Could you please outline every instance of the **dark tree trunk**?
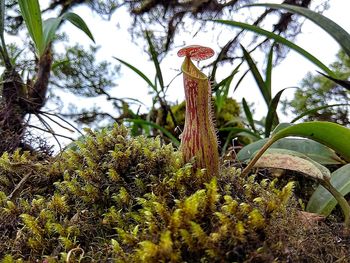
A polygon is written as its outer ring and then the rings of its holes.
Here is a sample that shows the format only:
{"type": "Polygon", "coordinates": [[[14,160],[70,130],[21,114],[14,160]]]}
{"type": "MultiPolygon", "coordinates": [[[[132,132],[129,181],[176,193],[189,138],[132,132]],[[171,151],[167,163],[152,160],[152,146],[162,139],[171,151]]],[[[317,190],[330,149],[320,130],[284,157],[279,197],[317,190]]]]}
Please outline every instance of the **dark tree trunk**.
{"type": "Polygon", "coordinates": [[[34,79],[33,85],[24,83],[21,77],[15,69],[6,69],[3,75],[3,80],[0,107],[0,154],[6,151],[11,152],[19,147],[26,148],[31,148],[25,144],[25,131],[26,127],[25,118],[26,114],[35,114],[45,105],[45,101],[52,62],[51,48],[49,47],[41,57],[39,60],[37,67],[37,73],[34,79]]]}

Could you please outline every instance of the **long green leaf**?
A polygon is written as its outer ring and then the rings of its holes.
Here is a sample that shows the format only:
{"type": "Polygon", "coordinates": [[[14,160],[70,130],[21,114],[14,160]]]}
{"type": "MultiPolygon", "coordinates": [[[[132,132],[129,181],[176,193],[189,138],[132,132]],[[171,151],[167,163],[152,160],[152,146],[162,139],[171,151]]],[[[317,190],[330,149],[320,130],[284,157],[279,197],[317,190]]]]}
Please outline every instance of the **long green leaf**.
{"type": "Polygon", "coordinates": [[[246,23],[236,22],[237,21],[219,20],[213,20],[219,23],[226,24],[231,26],[238,27],[254,32],[258,34],[263,35],[271,39],[273,39],[277,42],[289,47],[303,56],[307,59],[325,72],[329,75],[335,78],[335,74],[325,65],[315,57],[305,50],[297,45],[286,39],[276,34],[260,28],[256,26],[250,25],[246,23]]]}
{"type": "Polygon", "coordinates": [[[304,174],[313,178],[322,180],[330,178],[330,171],[325,167],[319,164],[301,153],[289,150],[281,149],[269,149],[262,155],[256,163],[254,167],[271,168],[290,170],[300,173],[304,174]]]}
{"type": "MultiPolygon", "coordinates": [[[[269,149],[282,149],[291,150],[303,154],[307,156],[316,162],[325,165],[337,165],[345,163],[336,155],[334,151],[327,147],[317,142],[313,141],[309,139],[299,138],[282,138],[271,145],[269,149]]],[[[253,155],[265,145],[269,138],[265,138],[249,144],[241,149],[237,155],[237,159],[244,162],[252,158],[253,155]]]]}
{"type": "MultiPolygon", "coordinates": [[[[330,214],[335,207],[337,203],[336,199],[335,199],[331,193],[322,186],[320,185],[315,191],[310,198],[307,205],[306,210],[310,212],[321,214],[326,216],[330,215],[330,214]]],[[[350,164],[348,164],[338,169],[332,173],[330,181],[333,186],[344,196],[350,193],[350,164]]]]}
{"type": "Polygon", "coordinates": [[[350,81],[346,80],[344,80],[332,77],[324,74],[320,72],[318,72],[318,73],[331,80],[337,84],[343,87],[349,91],[350,91],[350,81]]]}
{"type": "Polygon", "coordinates": [[[282,138],[289,136],[296,136],[305,137],[319,142],[329,147],[342,156],[346,161],[350,162],[350,129],[335,123],[327,122],[316,121],[314,122],[307,122],[294,125],[286,128],[276,133],[272,138],[275,141],[282,138]]]}
{"type": "Polygon", "coordinates": [[[350,161],[350,129],[334,123],[328,122],[315,121],[313,122],[307,122],[294,125],[281,130],[273,135],[263,146],[257,153],[242,172],[242,176],[247,175],[254,165],[265,151],[275,142],[283,138],[291,136],[302,137],[308,138],[323,144],[334,150],[336,152],[344,159],[348,162],[350,161]]]}
{"type": "Polygon", "coordinates": [[[268,106],[271,100],[271,95],[267,89],[264,81],[258,69],[257,68],[255,63],[251,57],[248,51],[241,45],[242,51],[243,51],[243,55],[248,64],[250,69],[257,84],[266,103],[268,106]]]}
{"type": "Polygon", "coordinates": [[[150,37],[149,32],[146,31],[146,38],[149,46],[149,50],[151,54],[151,57],[156,69],[156,76],[158,80],[160,85],[161,91],[164,91],[165,87],[162,73],[158,59],[158,55],[150,37]]]}
{"type": "Polygon", "coordinates": [[[147,125],[159,130],[160,131],[165,134],[168,138],[170,138],[173,143],[175,146],[179,146],[180,144],[179,140],[174,136],[167,130],[161,126],[153,122],[148,121],[140,119],[125,119],[124,121],[128,122],[132,122],[136,124],[145,125],[147,125]]]}
{"type": "Polygon", "coordinates": [[[46,20],[43,21],[43,34],[44,42],[45,46],[48,46],[53,39],[59,26],[62,21],[61,17],[57,17],[59,18],[50,18],[46,20]]]}
{"type": "Polygon", "coordinates": [[[45,48],[43,34],[43,30],[41,14],[40,8],[38,0],[18,0],[19,5],[20,7],[21,13],[26,25],[29,33],[34,43],[36,48],[39,55],[40,57],[44,52],[45,48]]]}
{"type": "Polygon", "coordinates": [[[145,80],[150,87],[156,92],[157,92],[157,88],[147,76],[141,71],[132,65],[118,58],[114,57],[113,58],[117,60],[123,64],[128,67],[141,77],[141,78],[145,80]]]}
{"type": "Polygon", "coordinates": [[[238,88],[241,83],[247,74],[250,70],[248,70],[250,69],[246,70],[242,76],[241,76],[236,85],[234,89],[233,90],[234,93],[238,88]]]}
{"type": "Polygon", "coordinates": [[[66,13],[59,17],[55,18],[50,18],[48,19],[43,22],[43,30],[44,40],[45,46],[49,46],[48,45],[53,39],[56,33],[56,32],[62,21],[66,20],[70,22],[85,33],[93,42],[95,42],[94,38],[88,27],[84,21],[81,17],[74,13],[66,13]]]}
{"type": "Polygon", "coordinates": [[[337,41],[342,48],[347,54],[350,58],[350,34],[332,20],[320,14],[306,8],[298,6],[285,4],[277,4],[261,3],[263,4],[258,4],[246,5],[249,6],[262,6],[271,8],[276,9],[282,9],[290,11],[288,12],[296,13],[305,17],[312,21],[324,30],[337,41]]]}
{"type": "Polygon", "coordinates": [[[273,54],[274,44],[273,44],[270,49],[268,56],[267,66],[266,67],[266,71],[265,75],[266,75],[265,79],[265,83],[267,91],[269,92],[271,98],[271,84],[272,74],[273,58],[273,54]]]}
{"type": "Polygon", "coordinates": [[[224,86],[227,81],[231,78],[231,75],[228,76],[219,82],[219,83],[213,85],[215,86],[212,86],[212,92],[216,92],[220,87],[224,86]]]}
{"type": "Polygon", "coordinates": [[[277,125],[279,122],[277,112],[277,107],[279,103],[282,93],[289,88],[284,88],[276,94],[274,98],[271,101],[268,107],[268,111],[265,122],[265,137],[269,137],[271,132],[272,128],[273,125],[277,125]]]}
{"type": "Polygon", "coordinates": [[[83,19],[78,15],[74,13],[68,12],[69,13],[64,13],[62,16],[62,20],[66,20],[70,22],[75,26],[82,31],[94,42],[95,42],[94,38],[91,32],[83,19]]]}
{"type": "Polygon", "coordinates": [[[230,75],[218,84],[219,85],[217,90],[216,91],[215,101],[217,108],[217,112],[220,113],[224,103],[226,100],[228,96],[229,91],[233,78],[238,72],[239,68],[241,65],[240,63],[232,72],[230,75]]]}
{"type": "Polygon", "coordinates": [[[305,116],[306,116],[310,114],[314,113],[320,110],[333,107],[344,106],[350,106],[350,104],[332,104],[330,105],[326,105],[314,108],[306,111],[294,118],[291,122],[292,123],[296,122],[297,121],[305,116]]]}
{"type": "Polygon", "coordinates": [[[250,126],[255,133],[258,133],[255,127],[254,118],[253,120],[252,112],[251,112],[247,102],[246,101],[244,97],[242,100],[243,109],[245,113],[247,120],[250,126]]]}

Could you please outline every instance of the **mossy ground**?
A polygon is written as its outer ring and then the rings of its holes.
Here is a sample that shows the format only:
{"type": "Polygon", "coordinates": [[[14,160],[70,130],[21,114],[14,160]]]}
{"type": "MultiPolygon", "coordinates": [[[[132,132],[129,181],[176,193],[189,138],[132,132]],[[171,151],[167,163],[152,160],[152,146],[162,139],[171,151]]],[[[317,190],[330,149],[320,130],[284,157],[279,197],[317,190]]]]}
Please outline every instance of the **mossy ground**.
{"type": "Polygon", "coordinates": [[[191,164],[183,164],[179,153],[169,145],[162,145],[160,139],[132,138],[124,127],[115,126],[112,130],[95,133],[90,131],[82,142],[77,142],[77,148],[65,151],[62,155],[51,160],[38,160],[35,156],[17,151],[13,155],[4,154],[0,159],[0,254],[1,262],[348,262],[350,253],[350,240],[341,237],[341,231],[324,223],[307,224],[300,215],[294,195],[292,181],[281,185],[276,180],[262,179],[257,180],[256,176],[242,177],[238,169],[225,162],[218,178],[208,178],[203,171],[193,171],[191,164]]]}

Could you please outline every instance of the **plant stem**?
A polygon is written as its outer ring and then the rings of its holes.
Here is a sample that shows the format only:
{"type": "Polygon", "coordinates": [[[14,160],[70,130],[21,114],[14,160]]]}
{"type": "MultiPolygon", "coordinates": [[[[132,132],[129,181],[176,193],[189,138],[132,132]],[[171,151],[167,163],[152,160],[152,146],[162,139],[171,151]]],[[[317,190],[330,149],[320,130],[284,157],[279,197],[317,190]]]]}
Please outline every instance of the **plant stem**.
{"type": "Polygon", "coordinates": [[[321,185],[329,191],[337,201],[341,208],[344,215],[344,223],[346,227],[350,229],[350,206],[349,204],[342,194],[333,186],[328,178],[323,178],[325,179],[320,181],[321,185]]]}
{"type": "Polygon", "coordinates": [[[276,139],[277,138],[273,137],[269,139],[265,144],[256,154],[253,158],[248,164],[244,170],[243,170],[241,174],[242,176],[246,176],[250,170],[254,167],[255,164],[262,155],[276,140],[276,139]]]}

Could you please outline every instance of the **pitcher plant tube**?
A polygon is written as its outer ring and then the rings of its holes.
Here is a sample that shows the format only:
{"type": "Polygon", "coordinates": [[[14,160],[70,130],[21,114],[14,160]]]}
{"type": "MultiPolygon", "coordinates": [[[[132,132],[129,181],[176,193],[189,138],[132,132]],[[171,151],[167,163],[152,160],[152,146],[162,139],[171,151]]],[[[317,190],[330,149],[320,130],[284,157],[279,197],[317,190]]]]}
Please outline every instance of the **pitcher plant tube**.
{"type": "Polygon", "coordinates": [[[182,66],[183,80],[185,93],[186,107],[184,131],[181,136],[181,141],[180,148],[185,162],[190,162],[194,157],[195,161],[194,168],[205,169],[208,176],[217,176],[219,173],[219,165],[218,142],[212,116],[211,95],[211,89],[208,77],[199,70],[192,62],[192,60],[198,61],[207,59],[214,55],[214,51],[210,48],[201,46],[193,45],[184,48],[178,51],[178,57],[186,56],[182,66]]]}

